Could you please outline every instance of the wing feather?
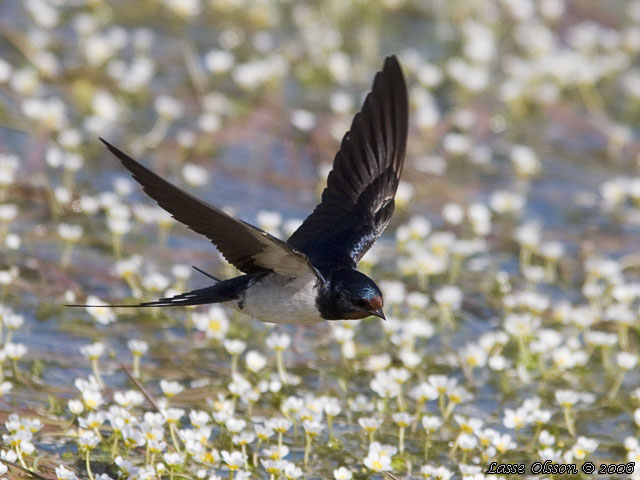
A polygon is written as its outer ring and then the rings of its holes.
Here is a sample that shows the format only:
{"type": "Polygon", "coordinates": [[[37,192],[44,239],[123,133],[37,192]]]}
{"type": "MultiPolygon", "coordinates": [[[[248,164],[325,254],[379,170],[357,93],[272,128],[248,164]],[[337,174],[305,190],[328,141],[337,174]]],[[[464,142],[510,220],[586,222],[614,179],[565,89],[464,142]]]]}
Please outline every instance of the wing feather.
{"type": "Polygon", "coordinates": [[[151,171],[103,139],[100,139],[131,173],[134,179],[141,184],[145,192],[176,219],[194,231],[207,237],[220,251],[227,261],[244,273],[251,274],[272,271],[285,276],[300,276],[316,272],[306,255],[295,248],[260,229],[236,218],[213,206],[200,200],[151,171]]]}
{"type": "Polygon", "coordinates": [[[371,92],[367,95],[362,110],[355,115],[351,127],[344,137],[327,180],[327,186],[323,192],[321,202],[314,211],[290,237],[287,242],[306,254],[314,265],[323,273],[346,266],[355,267],[360,259],[386,228],[394,209],[394,198],[403,166],[408,128],[408,103],[406,86],[402,70],[395,56],[386,58],[382,71],[376,74],[371,92]]]}

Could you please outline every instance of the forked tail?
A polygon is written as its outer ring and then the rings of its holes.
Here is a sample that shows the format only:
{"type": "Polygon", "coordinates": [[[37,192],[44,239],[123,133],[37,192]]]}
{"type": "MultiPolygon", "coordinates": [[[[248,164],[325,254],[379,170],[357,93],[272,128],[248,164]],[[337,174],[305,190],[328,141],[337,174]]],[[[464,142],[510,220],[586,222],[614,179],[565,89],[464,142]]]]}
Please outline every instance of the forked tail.
{"type": "Polygon", "coordinates": [[[106,305],[94,305],[82,304],[64,305],[68,307],[113,307],[117,308],[126,307],[132,308],[147,307],[156,307],[187,306],[220,303],[239,299],[247,288],[259,277],[256,275],[243,275],[243,276],[221,281],[218,283],[207,287],[179,294],[172,297],[161,298],[159,300],[130,305],[124,304],[106,305]]]}

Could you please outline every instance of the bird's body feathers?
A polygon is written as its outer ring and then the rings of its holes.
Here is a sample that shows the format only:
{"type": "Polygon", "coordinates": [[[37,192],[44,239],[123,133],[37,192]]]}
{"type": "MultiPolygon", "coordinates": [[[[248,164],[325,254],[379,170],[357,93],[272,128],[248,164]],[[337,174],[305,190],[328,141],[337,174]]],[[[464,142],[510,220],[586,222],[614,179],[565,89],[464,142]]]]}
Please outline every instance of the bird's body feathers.
{"type": "Polygon", "coordinates": [[[161,307],[225,302],[232,307],[266,322],[308,324],[330,319],[355,319],[375,315],[384,319],[382,293],[371,279],[355,270],[358,262],[388,225],[394,209],[394,199],[403,166],[408,128],[408,105],[406,85],[398,60],[393,56],[386,58],[382,72],[376,74],[372,89],[341,143],[319,205],[286,242],[221,210],[197,198],[159,176],[104,140],[104,144],[124,165],[148,195],[177,220],[210,239],[228,261],[245,274],[201,289],[138,305],[161,307]]]}

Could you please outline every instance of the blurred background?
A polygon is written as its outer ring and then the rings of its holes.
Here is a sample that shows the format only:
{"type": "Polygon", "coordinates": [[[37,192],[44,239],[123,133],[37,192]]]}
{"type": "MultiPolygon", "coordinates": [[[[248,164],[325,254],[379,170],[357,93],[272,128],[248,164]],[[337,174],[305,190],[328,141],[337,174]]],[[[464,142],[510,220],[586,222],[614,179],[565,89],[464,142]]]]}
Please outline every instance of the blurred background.
{"type": "MultiPolygon", "coordinates": [[[[228,358],[202,338],[184,332],[184,313],[126,313],[67,311],[61,304],[158,298],[183,288],[207,285],[205,277],[191,277],[190,264],[224,277],[234,274],[208,242],[175,222],[151,202],[97,139],[103,137],[194,194],[285,239],[315,206],[339,144],[385,56],[395,53],[403,66],[410,93],[410,131],[405,169],[392,225],[362,265],[382,283],[394,317],[405,318],[408,292],[422,294],[420,315],[437,325],[445,304],[463,312],[448,342],[419,352],[423,364],[466,378],[451,356],[459,347],[500,326],[505,313],[522,306],[569,337],[556,307],[561,304],[596,308],[576,315],[602,317],[607,305],[625,303],[631,332],[638,328],[637,288],[629,303],[608,296],[621,279],[635,286],[640,268],[640,145],[638,134],[640,114],[640,1],[604,0],[387,0],[383,1],[155,0],[120,1],[80,0],[5,0],[0,3],[0,307],[23,318],[0,341],[25,346],[18,368],[40,386],[19,382],[4,362],[9,386],[0,396],[0,414],[22,408],[65,410],[49,397],[73,398],[72,380],[91,371],[78,349],[90,340],[107,340],[114,384],[128,383],[116,363],[128,357],[126,340],[137,336],[151,342],[152,378],[193,378],[193,374],[227,369],[228,358]],[[537,293],[527,306],[502,303],[511,289],[537,293]],[[433,293],[454,286],[436,299],[433,293]]],[[[327,345],[306,331],[291,361],[303,377],[324,361],[339,369],[346,342],[327,345]]],[[[478,392],[482,400],[468,411],[482,416],[494,414],[515,397],[494,384],[478,392]]],[[[584,368],[573,387],[587,391],[600,388],[607,369],[589,371],[577,361],[570,368],[584,368]]],[[[245,319],[233,335],[264,340],[270,328],[245,319]]],[[[617,422],[629,424],[629,417],[615,409],[608,428],[594,427],[589,433],[622,438],[617,422]]],[[[380,347],[379,326],[362,323],[364,352],[380,347]]],[[[545,378],[521,385],[522,392],[550,391],[545,378]]],[[[561,347],[580,351],[585,342],[576,332],[578,343],[567,341],[561,347]]],[[[404,328],[392,322],[384,330],[390,338],[404,328]]],[[[635,339],[620,342],[622,350],[634,349],[635,339]]],[[[206,395],[198,392],[184,401],[201,402],[206,395]]],[[[528,363],[514,353],[514,368],[528,363]]]]}
{"type": "MultiPolygon", "coordinates": [[[[625,233],[637,223],[634,203],[640,196],[640,182],[634,177],[638,166],[637,124],[640,90],[637,52],[640,47],[639,2],[543,1],[408,2],[297,2],[184,0],[125,2],[25,0],[1,3],[0,86],[0,138],[3,199],[18,207],[18,221],[4,221],[5,267],[31,256],[33,271],[59,261],[55,222],[82,224],[84,238],[73,255],[86,269],[108,271],[96,245],[110,242],[103,215],[117,219],[110,226],[129,231],[129,215],[164,232],[173,227],[159,209],[142,207],[140,191],[97,141],[101,135],[214,204],[225,205],[242,218],[255,222],[260,209],[263,226],[289,231],[314,207],[334,154],[385,55],[396,54],[401,60],[410,87],[411,129],[401,203],[411,198],[412,211],[438,224],[445,204],[452,202],[463,209],[476,202],[500,214],[506,210],[554,228],[556,238],[578,240],[577,248],[590,248],[604,234],[612,252],[629,253],[634,249],[625,233]],[[108,208],[111,201],[133,208],[108,208]],[[623,230],[612,237],[611,228],[623,230]]],[[[192,235],[167,240],[174,246],[186,242],[204,255],[212,255],[208,245],[192,235]]],[[[74,276],[70,284],[44,282],[54,288],[86,286],[91,279],[74,276]]],[[[174,259],[193,258],[176,251],[174,259]]],[[[459,207],[447,210],[459,218],[459,207]]]]}

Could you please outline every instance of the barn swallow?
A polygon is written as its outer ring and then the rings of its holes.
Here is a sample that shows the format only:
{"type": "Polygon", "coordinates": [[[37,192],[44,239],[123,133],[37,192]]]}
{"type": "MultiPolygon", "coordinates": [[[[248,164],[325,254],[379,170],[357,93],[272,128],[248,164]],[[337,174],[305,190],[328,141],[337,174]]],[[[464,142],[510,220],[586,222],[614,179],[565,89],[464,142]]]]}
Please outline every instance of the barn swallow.
{"type": "Polygon", "coordinates": [[[360,112],[356,114],[336,156],[319,204],[287,241],[283,241],[252,225],[229,215],[220,209],[200,200],[157,175],[105,140],[100,139],[131,173],[147,194],[177,220],[196,232],[206,236],[219,250],[227,261],[245,274],[234,278],[216,281],[213,285],[174,296],[130,306],[143,307],[162,307],[225,303],[242,312],[265,322],[276,323],[310,324],[326,320],[361,319],[372,315],[384,319],[382,293],[374,281],[356,269],[358,262],[389,224],[394,208],[394,198],[403,166],[408,130],[408,105],[406,83],[396,56],[385,58],[383,69],[375,75],[371,92],[367,96],[360,112]]]}

